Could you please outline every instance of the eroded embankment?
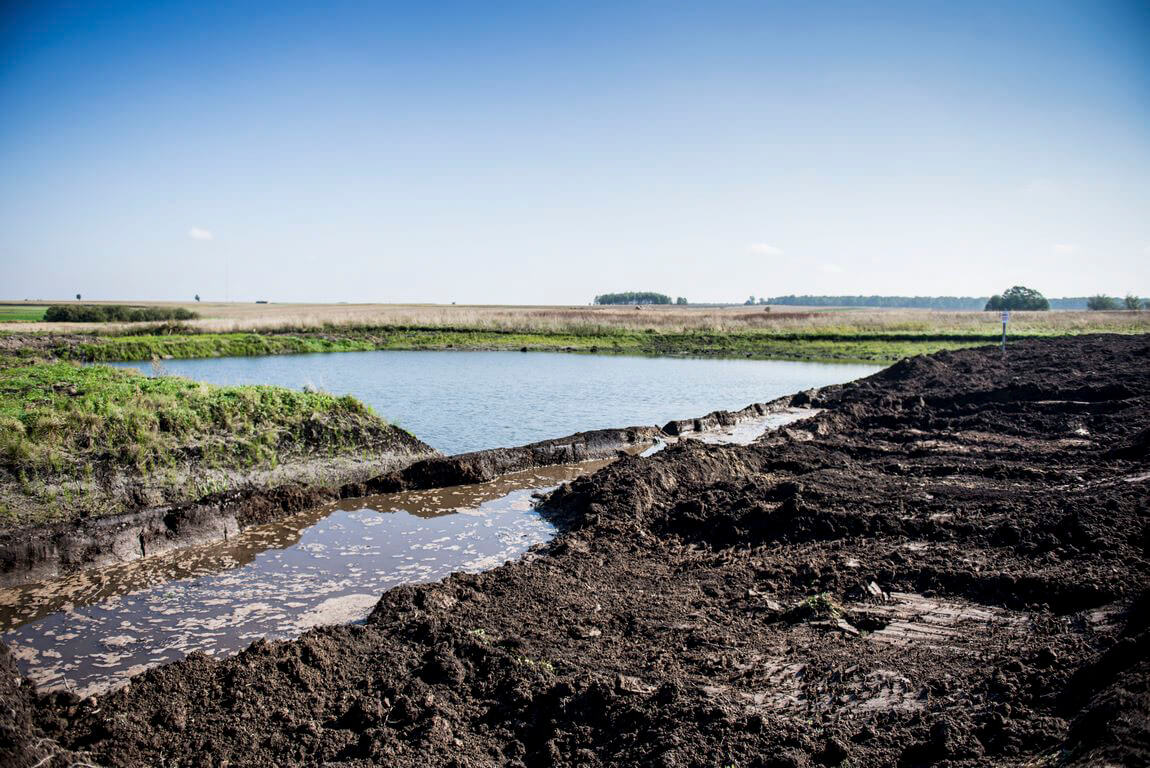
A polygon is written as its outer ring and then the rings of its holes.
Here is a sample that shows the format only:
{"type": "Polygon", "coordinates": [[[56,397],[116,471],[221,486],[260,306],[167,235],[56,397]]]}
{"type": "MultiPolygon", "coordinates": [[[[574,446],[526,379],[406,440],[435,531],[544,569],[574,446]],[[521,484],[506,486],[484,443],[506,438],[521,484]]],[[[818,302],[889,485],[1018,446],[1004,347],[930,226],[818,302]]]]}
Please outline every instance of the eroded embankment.
{"type": "Polygon", "coordinates": [[[337,486],[295,482],[212,494],[194,502],[148,509],[97,519],[0,532],[0,586],[54,577],[82,568],[123,562],[180,548],[228,539],[249,525],[265,523],[336,500],[404,490],[414,490],[484,482],[513,471],[613,457],[650,446],[663,432],[655,426],[590,431],[513,448],[499,448],[447,457],[437,456],[418,440],[395,429],[397,437],[404,438],[393,452],[374,457],[372,466],[386,471],[363,480],[337,486]]]}
{"type": "Polygon", "coordinates": [[[910,360],[861,382],[821,392],[814,403],[829,410],[746,448],[684,442],[650,458],[626,458],[556,493],[547,511],[563,532],[545,552],[489,572],[386,592],[366,625],[322,628],[289,643],[260,643],[223,662],[199,656],[145,673],[116,694],[80,703],[63,694],[39,700],[6,675],[0,741],[17,765],[49,758],[113,765],[310,764],[373,765],[825,765],[1146,764],[1150,716],[1147,626],[1150,342],[1146,337],[1086,337],[1015,345],[1007,356],[988,348],[910,360]]]}
{"type": "Polygon", "coordinates": [[[289,484],[338,485],[402,467],[438,453],[407,432],[385,422],[355,398],[265,386],[219,387],[175,377],[144,377],[133,371],[63,363],[10,366],[0,359],[0,579],[43,565],[51,575],[54,562],[63,568],[111,559],[122,559],[226,534],[230,527],[217,519],[218,501],[252,494],[218,495],[224,489],[272,489],[289,484]],[[188,504],[207,497],[206,504],[188,504]]]}

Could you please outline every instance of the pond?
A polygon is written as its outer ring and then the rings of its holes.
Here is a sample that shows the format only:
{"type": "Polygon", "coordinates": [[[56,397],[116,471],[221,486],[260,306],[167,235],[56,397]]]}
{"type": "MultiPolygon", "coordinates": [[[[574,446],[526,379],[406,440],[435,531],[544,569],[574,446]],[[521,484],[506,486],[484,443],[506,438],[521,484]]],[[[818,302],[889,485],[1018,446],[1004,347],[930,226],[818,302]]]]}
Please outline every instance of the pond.
{"type": "MultiPolygon", "coordinates": [[[[516,472],[487,483],[351,499],[309,510],[275,522],[246,529],[232,540],[73,574],[65,578],[0,590],[0,639],[9,645],[22,671],[44,690],[62,689],[89,696],[117,686],[144,669],[199,651],[213,655],[235,652],[258,638],[290,638],[313,626],[364,620],[384,590],[401,584],[435,581],[455,571],[475,572],[495,567],[552,538],[556,530],[535,510],[535,498],[572,479],[605,466],[610,461],[591,461],[516,472]]],[[[815,414],[811,409],[790,409],[683,438],[711,443],[749,443],[765,431],[815,414]]],[[[667,446],[662,440],[643,454],[654,454],[667,446]]]]}
{"type": "MultiPolygon", "coordinates": [[[[157,368],[162,372],[216,384],[266,384],[300,388],[311,386],[337,394],[351,394],[373,407],[378,414],[447,454],[523,444],[592,429],[644,425],[664,425],[668,420],[697,417],[718,409],[733,410],[802,390],[850,381],[877,372],[882,366],[781,361],[664,358],[536,352],[448,351],[381,351],[326,354],[163,361],[157,368]]],[[[152,363],[117,363],[153,374],[152,363]]]]}
{"type": "MultiPolygon", "coordinates": [[[[258,638],[289,638],[317,625],[364,620],[383,591],[398,585],[439,580],[452,572],[490,569],[550,540],[556,530],[534,509],[534,496],[609,463],[600,461],[529,470],[471,486],[399,493],[342,501],[249,529],[229,541],[82,572],[61,579],[0,590],[0,639],[10,646],[21,670],[45,690],[66,689],[86,696],[115,687],[142,670],[199,651],[215,655],[235,652],[258,638]]],[[[879,370],[877,366],[758,361],[671,359],[531,353],[449,352],[376,352],[164,362],[161,372],[222,384],[312,385],[365,400],[380,413],[447,453],[518,444],[595,428],[664,423],[670,419],[696,417],[717,409],[733,410],[801,390],[851,380],[879,370]]],[[[766,430],[813,414],[810,409],[790,409],[686,438],[719,443],[748,443],[766,430]]],[[[149,364],[132,364],[147,373],[156,373],[149,364]]],[[[644,453],[655,453],[666,445],[662,441],[644,453]]]]}

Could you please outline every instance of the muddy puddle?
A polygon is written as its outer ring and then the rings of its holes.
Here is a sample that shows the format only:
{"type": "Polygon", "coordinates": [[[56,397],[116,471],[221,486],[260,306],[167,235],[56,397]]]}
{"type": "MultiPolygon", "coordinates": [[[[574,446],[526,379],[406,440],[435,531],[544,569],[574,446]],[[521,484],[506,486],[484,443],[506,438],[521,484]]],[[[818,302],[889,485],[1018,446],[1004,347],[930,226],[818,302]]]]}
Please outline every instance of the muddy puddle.
{"type": "Polygon", "coordinates": [[[297,636],[312,626],[364,620],[383,591],[400,584],[438,580],[455,571],[480,571],[494,567],[552,538],[555,529],[534,510],[533,496],[602,466],[607,462],[590,462],[521,472],[478,485],[367,497],[318,508],[271,524],[249,528],[227,544],[186,550],[76,575],[68,579],[0,591],[0,627],[25,673],[44,689],[68,689],[85,696],[100,692],[147,668],[199,651],[214,655],[239,650],[261,636],[271,639],[297,636]]]}
{"type": "Polygon", "coordinates": [[[712,429],[700,432],[689,432],[678,438],[658,440],[654,445],[642,451],[641,456],[650,456],[660,452],[678,439],[685,440],[695,440],[709,444],[723,444],[748,445],[768,431],[818,414],[822,409],[804,408],[787,408],[760,417],[742,420],[732,425],[712,429]]]}
{"type": "MultiPolygon", "coordinates": [[[[64,579],[0,590],[0,638],[10,646],[23,672],[45,690],[65,689],[86,697],[116,687],[145,669],[181,658],[194,651],[215,655],[236,652],[258,638],[279,639],[294,637],[314,626],[364,620],[384,591],[401,584],[435,581],[457,571],[476,572],[496,567],[551,539],[556,530],[535,511],[535,497],[610,462],[596,461],[523,471],[476,485],[365,497],[323,506],[272,523],[247,529],[230,541],[77,573],[64,579]]],[[[769,429],[812,415],[812,410],[792,410],[683,438],[715,443],[748,443],[769,429]]]]}
{"type": "Polygon", "coordinates": [[[740,421],[733,425],[697,433],[687,433],[684,438],[695,439],[708,444],[725,444],[748,445],[767,431],[816,415],[821,409],[809,409],[788,408],[762,417],[740,421]]]}

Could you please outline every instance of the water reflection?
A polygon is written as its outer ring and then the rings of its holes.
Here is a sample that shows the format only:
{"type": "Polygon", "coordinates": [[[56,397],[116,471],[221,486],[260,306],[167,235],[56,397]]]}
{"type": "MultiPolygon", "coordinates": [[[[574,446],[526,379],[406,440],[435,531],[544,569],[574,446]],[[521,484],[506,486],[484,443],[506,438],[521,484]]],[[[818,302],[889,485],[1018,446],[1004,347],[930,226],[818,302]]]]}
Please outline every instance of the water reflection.
{"type": "MultiPolygon", "coordinates": [[[[585,430],[633,425],[663,425],[670,420],[697,416],[718,409],[736,410],[754,402],[765,402],[802,390],[850,381],[877,372],[882,366],[763,360],[656,358],[535,352],[527,355],[481,351],[381,351],[328,354],[175,360],[163,362],[165,372],[215,384],[275,384],[298,389],[309,384],[337,394],[352,394],[393,423],[401,425],[446,454],[523,444],[585,430]]],[[[152,373],[150,362],[120,364],[152,373]]]]}
{"type": "Polygon", "coordinates": [[[602,461],[524,471],[479,485],[384,495],[340,502],[249,529],[230,542],[137,561],[57,581],[0,591],[0,616],[8,643],[25,673],[45,689],[65,688],[87,696],[115,685],[146,668],[182,657],[194,649],[212,654],[238,650],[258,637],[279,638],[296,636],[311,626],[364,619],[383,591],[400,584],[438,580],[455,571],[475,572],[496,566],[551,538],[555,530],[533,510],[533,495],[605,465],[602,461]]]}
{"type": "MultiPolygon", "coordinates": [[[[595,461],[523,471],[480,484],[391,494],[348,500],[312,509],[272,523],[250,528],[231,540],[75,574],[63,579],[0,590],[0,638],[10,645],[23,671],[45,690],[65,688],[86,696],[113,687],[149,667],[181,658],[195,649],[212,655],[236,651],[258,638],[292,638],[312,626],[360,620],[368,614],[382,592],[399,584],[432,581],[456,571],[475,572],[492,568],[553,537],[555,529],[534,510],[534,496],[610,463],[595,461]]],[[[682,439],[716,443],[750,443],[767,430],[813,415],[813,410],[790,409],[707,432],[686,434],[682,439]]],[[[668,444],[661,441],[642,455],[659,451],[668,444]]]]}

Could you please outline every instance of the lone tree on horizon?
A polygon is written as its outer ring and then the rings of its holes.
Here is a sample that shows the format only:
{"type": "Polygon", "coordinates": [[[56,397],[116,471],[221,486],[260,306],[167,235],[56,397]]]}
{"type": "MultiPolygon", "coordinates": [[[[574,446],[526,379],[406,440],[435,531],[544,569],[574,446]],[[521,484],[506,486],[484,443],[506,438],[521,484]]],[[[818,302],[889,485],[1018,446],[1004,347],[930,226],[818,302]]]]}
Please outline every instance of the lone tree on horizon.
{"type": "Polygon", "coordinates": [[[78,293],[75,295],[75,299],[78,301],[82,300],[82,297],[80,293],[78,293]]]}
{"type": "Polygon", "coordinates": [[[1049,301],[1039,292],[1033,289],[1022,286],[1014,286],[1000,294],[992,296],[986,304],[984,311],[1014,310],[1029,311],[1049,311],[1049,301]]]}

